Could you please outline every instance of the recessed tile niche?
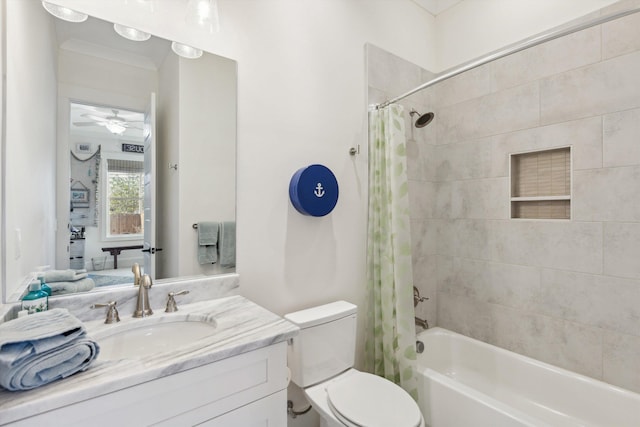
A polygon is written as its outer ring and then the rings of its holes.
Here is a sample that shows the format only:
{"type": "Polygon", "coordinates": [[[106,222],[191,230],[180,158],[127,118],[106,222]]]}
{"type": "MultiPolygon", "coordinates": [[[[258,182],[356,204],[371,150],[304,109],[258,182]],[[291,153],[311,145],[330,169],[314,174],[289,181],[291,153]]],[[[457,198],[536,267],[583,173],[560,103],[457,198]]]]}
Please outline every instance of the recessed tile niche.
{"type": "Polygon", "coordinates": [[[571,151],[570,147],[515,154],[511,155],[510,169],[511,173],[511,218],[530,219],[570,219],[571,187],[571,151]]]}

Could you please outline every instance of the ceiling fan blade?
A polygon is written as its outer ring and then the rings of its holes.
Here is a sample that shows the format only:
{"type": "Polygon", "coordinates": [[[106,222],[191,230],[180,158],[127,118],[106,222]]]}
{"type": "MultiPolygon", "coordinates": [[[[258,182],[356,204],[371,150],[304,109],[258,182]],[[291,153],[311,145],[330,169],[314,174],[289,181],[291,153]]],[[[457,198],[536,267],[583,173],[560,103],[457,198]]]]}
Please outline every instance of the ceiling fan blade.
{"type": "Polygon", "coordinates": [[[73,122],[73,125],[76,126],[80,127],[91,126],[103,126],[105,125],[101,122],[73,122]]]}
{"type": "Polygon", "coordinates": [[[108,118],[102,117],[96,115],[85,113],[80,115],[82,116],[80,117],[85,117],[98,122],[105,122],[109,120],[108,118]]]}

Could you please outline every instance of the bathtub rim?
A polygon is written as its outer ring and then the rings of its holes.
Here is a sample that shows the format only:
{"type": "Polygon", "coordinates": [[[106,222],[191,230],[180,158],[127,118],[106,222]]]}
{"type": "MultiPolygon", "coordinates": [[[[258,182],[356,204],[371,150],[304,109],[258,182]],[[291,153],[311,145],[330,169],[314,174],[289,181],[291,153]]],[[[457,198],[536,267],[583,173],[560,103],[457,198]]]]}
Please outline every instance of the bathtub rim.
{"type": "MultiPolygon", "coordinates": [[[[632,398],[640,404],[640,393],[611,384],[601,380],[544,362],[533,358],[480,340],[440,327],[436,326],[416,334],[416,339],[419,340],[422,335],[447,335],[456,337],[466,342],[470,342],[483,348],[492,350],[504,355],[518,358],[526,363],[551,372],[564,376],[570,376],[581,382],[595,386],[602,387],[614,393],[632,398]]],[[[421,354],[418,354],[416,362],[419,370],[423,368],[429,370],[445,377],[447,376],[435,370],[419,365],[421,354]]]]}

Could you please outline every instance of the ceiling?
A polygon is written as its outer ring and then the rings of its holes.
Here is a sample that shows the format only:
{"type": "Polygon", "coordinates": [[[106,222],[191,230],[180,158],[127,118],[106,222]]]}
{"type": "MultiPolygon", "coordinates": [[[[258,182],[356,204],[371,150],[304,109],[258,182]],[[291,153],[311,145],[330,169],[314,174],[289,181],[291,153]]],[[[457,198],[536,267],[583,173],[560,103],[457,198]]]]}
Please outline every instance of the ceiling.
{"type": "Polygon", "coordinates": [[[70,50],[87,55],[95,56],[140,67],[154,70],[159,68],[167,55],[171,52],[170,44],[167,40],[152,36],[149,40],[142,42],[137,42],[124,39],[115,32],[111,23],[95,18],[89,17],[87,21],[80,23],[72,23],[59,19],[55,19],[57,43],[60,49],[70,50]]]}
{"type": "Polygon", "coordinates": [[[417,4],[422,7],[430,13],[435,16],[454,6],[463,0],[412,0],[417,4]]]}

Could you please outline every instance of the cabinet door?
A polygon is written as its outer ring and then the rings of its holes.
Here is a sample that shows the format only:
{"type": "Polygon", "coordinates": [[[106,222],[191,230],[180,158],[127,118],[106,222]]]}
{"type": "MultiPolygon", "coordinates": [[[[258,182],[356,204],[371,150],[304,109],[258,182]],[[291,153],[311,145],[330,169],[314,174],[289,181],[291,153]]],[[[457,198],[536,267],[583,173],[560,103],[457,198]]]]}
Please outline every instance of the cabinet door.
{"type": "Polygon", "coordinates": [[[218,417],[198,425],[209,427],[231,427],[235,426],[250,427],[279,427],[287,425],[286,404],[286,390],[282,390],[278,392],[218,417]]]}
{"type": "MultiPolygon", "coordinates": [[[[286,426],[286,394],[279,395],[280,390],[286,393],[286,341],[272,345],[144,383],[17,421],[14,426],[39,426],[57,425],[55,420],[65,420],[60,425],[67,427],[159,426],[168,427],[197,425],[205,421],[233,414],[237,408],[241,416],[255,416],[267,414],[267,407],[272,406],[270,415],[263,418],[267,424],[242,424],[226,423],[212,425],[229,427],[264,426],[286,426]],[[278,395],[263,406],[258,410],[244,409],[260,401],[278,395]],[[276,417],[276,408],[284,414],[284,423],[268,421],[276,417]]],[[[0,410],[0,424],[2,424],[2,415],[0,410]]]]}

